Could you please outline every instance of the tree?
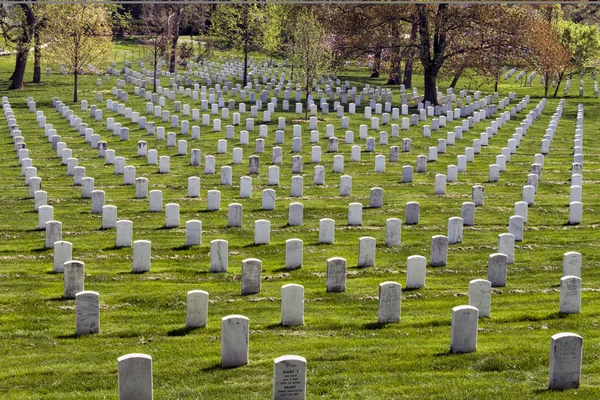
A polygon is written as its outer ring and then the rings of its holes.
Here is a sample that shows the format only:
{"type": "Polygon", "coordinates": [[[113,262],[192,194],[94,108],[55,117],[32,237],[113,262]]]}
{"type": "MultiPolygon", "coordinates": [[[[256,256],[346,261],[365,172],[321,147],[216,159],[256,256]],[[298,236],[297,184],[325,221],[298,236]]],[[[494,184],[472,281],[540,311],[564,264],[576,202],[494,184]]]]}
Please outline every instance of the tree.
{"type": "Polygon", "coordinates": [[[167,54],[169,42],[169,33],[168,22],[169,14],[166,6],[156,3],[144,4],[142,13],[145,23],[143,29],[145,36],[145,41],[153,59],[153,91],[156,92],[158,71],[159,67],[159,61],[161,57],[167,54]]]}
{"type": "MultiPolygon", "coordinates": [[[[531,35],[537,19],[535,11],[524,7],[516,7],[503,4],[478,6],[477,13],[477,22],[478,29],[475,33],[477,37],[472,39],[480,44],[479,49],[473,49],[467,53],[462,53],[459,57],[460,61],[458,63],[461,72],[467,69],[474,69],[482,76],[494,82],[494,90],[498,91],[498,85],[504,67],[508,65],[522,68],[528,66],[524,56],[529,52],[528,40],[531,35]]],[[[455,64],[453,59],[449,65],[455,64]]]]}
{"type": "Polygon", "coordinates": [[[111,52],[112,46],[112,30],[105,6],[98,4],[62,4],[60,5],[48,5],[47,12],[48,20],[43,34],[49,44],[48,56],[54,63],[63,65],[74,77],[74,102],[78,101],[78,75],[84,73],[89,64],[105,60],[111,52]]]}
{"type": "MultiPolygon", "coordinates": [[[[307,100],[311,90],[311,86],[315,80],[327,72],[331,64],[331,51],[326,44],[326,36],[324,28],[319,22],[313,10],[309,8],[301,10],[296,22],[292,47],[292,54],[291,59],[293,64],[296,68],[296,76],[305,91],[305,95],[307,100]]],[[[308,107],[305,107],[305,118],[308,119],[308,107]]]]}
{"type": "Polygon", "coordinates": [[[179,37],[179,31],[182,19],[182,14],[185,4],[181,3],[175,4],[169,6],[170,11],[168,19],[168,27],[171,40],[170,58],[169,65],[169,72],[175,72],[176,66],[177,45],[179,37]]]}
{"type": "Polygon", "coordinates": [[[567,70],[573,65],[572,62],[573,57],[569,49],[560,43],[560,34],[550,22],[540,19],[535,25],[532,33],[530,37],[530,52],[531,62],[544,75],[544,96],[547,97],[550,82],[553,76],[558,76],[558,81],[554,97],[557,94],[560,83],[564,77],[567,70]]]}
{"type": "Polygon", "coordinates": [[[283,4],[270,4],[266,6],[266,12],[268,23],[265,27],[262,44],[262,50],[268,54],[271,58],[281,53],[282,47],[282,26],[285,16],[283,4]]]}
{"type": "Polygon", "coordinates": [[[570,50],[573,57],[572,61],[576,69],[583,70],[591,66],[597,60],[600,55],[600,32],[597,25],[591,25],[564,20],[560,23],[559,28],[561,35],[561,43],[570,50]]]}
{"type": "Polygon", "coordinates": [[[220,4],[216,7],[216,11],[211,17],[211,21],[215,34],[225,39],[226,43],[232,47],[241,50],[244,56],[243,86],[246,86],[248,82],[248,58],[250,51],[261,49],[264,31],[268,21],[266,7],[263,5],[255,3],[233,3],[231,4],[220,4]]]}
{"type": "Polygon", "coordinates": [[[31,42],[33,41],[37,20],[35,10],[35,0],[19,3],[18,5],[0,4],[0,27],[5,43],[13,45],[16,51],[15,67],[10,79],[12,81],[9,90],[22,89],[25,73],[26,66],[29,54],[31,42]]]}

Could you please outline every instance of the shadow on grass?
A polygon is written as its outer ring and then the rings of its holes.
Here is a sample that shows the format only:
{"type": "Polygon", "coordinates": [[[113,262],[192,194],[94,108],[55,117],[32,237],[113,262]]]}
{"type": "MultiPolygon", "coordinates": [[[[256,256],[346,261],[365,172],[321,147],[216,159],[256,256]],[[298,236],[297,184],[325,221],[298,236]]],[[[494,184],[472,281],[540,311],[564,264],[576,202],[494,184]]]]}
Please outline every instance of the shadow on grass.
{"type": "Polygon", "coordinates": [[[264,328],[270,330],[278,330],[283,328],[287,328],[287,327],[282,325],[279,323],[273,323],[275,324],[270,324],[265,326],[264,328]]]}
{"type": "Polygon", "coordinates": [[[79,336],[77,334],[73,333],[73,334],[66,335],[62,335],[55,337],[58,339],[77,339],[79,336]]]}
{"type": "Polygon", "coordinates": [[[52,250],[54,249],[42,247],[40,248],[33,249],[30,251],[35,252],[44,252],[48,250],[52,250]]]}
{"type": "Polygon", "coordinates": [[[222,367],[220,363],[218,363],[211,366],[206,367],[201,369],[201,371],[206,372],[210,372],[219,370],[224,369],[229,369],[234,368],[236,367],[230,367],[228,368],[222,367]]]}
{"type": "Polygon", "coordinates": [[[434,357],[439,357],[456,356],[460,356],[465,353],[452,353],[451,350],[446,350],[448,351],[445,351],[434,354],[434,357]]]}
{"type": "Polygon", "coordinates": [[[566,392],[572,390],[576,390],[575,388],[563,389],[555,389],[545,388],[542,388],[538,389],[532,390],[534,391],[532,392],[538,395],[542,394],[551,393],[558,392],[556,393],[566,392]]]}
{"type": "Polygon", "coordinates": [[[171,227],[161,226],[161,227],[154,229],[157,230],[168,230],[177,229],[180,227],[171,227]]]}
{"type": "Polygon", "coordinates": [[[58,297],[55,297],[47,299],[46,300],[46,301],[61,302],[66,301],[73,300],[75,299],[69,299],[65,298],[62,296],[58,297]]]}
{"type": "Polygon", "coordinates": [[[167,336],[172,337],[176,337],[185,336],[189,333],[194,331],[195,330],[200,329],[198,328],[188,327],[184,327],[182,328],[174,329],[170,331],[167,332],[167,336]]]}
{"type": "Polygon", "coordinates": [[[266,244],[261,244],[249,243],[251,244],[244,245],[243,248],[254,248],[268,245],[266,244]]]}
{"type": "Polygon", "coordinates": [[[372,323],[366,323],[362,326],[366,329],[371,330],[377,330],[385,328],[387,325],[391,325],[387,323],[374,322],[370,322],[372,323]]]}
{"type": "Polygon", "coordinates": [[[212,213],[220,211],[221,210],[215,210],[201,209],[203,210],[199,210],[196,212],[201,213],[212,213]]]}
{"type": "Polygon", "coordinates": [[[64,273],[62,272],[57,272],[53,270],[50,270],[45,273],[48,275],[61,275],[64,273]]]}

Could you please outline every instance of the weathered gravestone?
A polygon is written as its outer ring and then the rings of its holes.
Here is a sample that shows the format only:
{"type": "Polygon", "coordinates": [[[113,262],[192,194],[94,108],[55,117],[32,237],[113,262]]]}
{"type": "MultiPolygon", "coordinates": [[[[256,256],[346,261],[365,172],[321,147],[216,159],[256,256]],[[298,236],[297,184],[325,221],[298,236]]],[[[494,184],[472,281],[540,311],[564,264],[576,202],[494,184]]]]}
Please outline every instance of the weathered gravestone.
{"type": "Polygon", "coordinates": [[[97,292],[89,291],[81,291],[76,294],[76,335],[83,335],[99,333],[100,329],[100,317],[99,295],[97,292]]]}
{"type": "Polygon", "coordinates": [[[579,387],[582,363],[583,338],[576,334],[568,332],[564,332],[553,335],[551,339],[550,358],[549,385],[549,389],[555,390],[574,389],[579,387]]]}
{"type": "Polygon", "coordinates": [[[186,328],[200,328],[206,326],[208,317],[208,302],[209,296],[208,292],[201,290],[192,290],[187,292],[186,313],[186,328]]]}
{"type": "Polygon", "coordinates": [[[476,351],[477,344],[478,322],[478,309],[472,306],[465,305],[452,308],[451,341],[450,349],[451,353],[468,353],[476,351]]]}
{"type": "Polygon", "coordinates": [[[274,360],[273,395],[273,400],[306,400],[306,378],[307,366],[306,359],[302,357],[293,355],[288,355],[279,357],[274,360]]]}
{"type": "Polygon", "coordinates": [[[287,284],[282,286],[281,291],[282,298],[281,309],[281,324],[285,326],[296,326],[304,324],[304,287],[296,284],[287,284]]]}
{"type": "Polygon", "coordinates": [[[384,282],[379,285],[379,295],[378,318],[378,323],[380,324],[395,323],[400,321],[401,317],[401,304],[402,288],[400,284],[396,282],[384,282]]]}
{"type": "Polygon", "coordinates": [[[151,356],[144,354],[133,353],[122,356],[118,358],[118,386],[119,400],[153,400],[152,366],[152,360],[151,356]]]}
{"type": "Polygon", "coordinates": [[[224,368],[230,368],[248,364],[249,356],[249,318],[239,315],[230,315],[222,318],[221,356],[221,366],[224,368]]]}

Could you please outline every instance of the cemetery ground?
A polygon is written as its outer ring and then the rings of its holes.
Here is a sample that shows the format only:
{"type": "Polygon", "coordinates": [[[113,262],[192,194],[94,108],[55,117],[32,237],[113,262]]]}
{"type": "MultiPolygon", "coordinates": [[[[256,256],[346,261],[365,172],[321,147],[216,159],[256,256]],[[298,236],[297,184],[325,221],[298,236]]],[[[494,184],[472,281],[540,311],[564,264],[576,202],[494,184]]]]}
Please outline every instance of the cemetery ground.
{"type": "MultiPolygon", "coordinates": [[[[491,317],[480,319],[476,353],[450,354],[451,308],[468,303],[469,280],[487,277],[488,255],[497,252],[497,236],[506,231],[534,158],[559,99],[549,98],[545,110],[530,128],[497,183],[488,183],[488,169],[526,114],[538,104],[544,91],[536,78],[533,87],[522,87],[512,79],[500,82],[500,99],[515,91],[518,99],[531,94],[527,108],[506,124],[443,195],[433,195],[434,175],[445,171],[490,122],[483,121],[427,166],[427,173],[414,173],[412,183],[401,183],[402,165],[415,165],[416,158],[453,129],[443,128],[424,139],[421,124],[388,139],[390,144],[402,146],[402,137],[412,138],[412,149],[396,163],[389,162],[389,146],[379,145],[379,130],[390,131],[390,124],[373,131],[360,106],[349,122],[358,144],[359,124],[367,124],[377,144],[373,153],[362,152],[360,162],[353,162],[335,111],[319,116],[318,126],[326,184],[314,186],[308,123],[293,112],[281,112],[281,99],[276,113],[272,116],[258,175],[253,175],[251,199],[239,199],[239,178],[248,174],[248,156],[253,155],[261,111],[248,145],[239,145],[239,125],[234,140],[228,140],[227,154],[217,154],[217,139],[225,139],[225,119],[221,133],[212,133],[212,126],[202,126],[200,139],[180,136],[159,119],[144,113],[146,100],[134,95],[133,85],[127,84],[127,106],[188,141],[188,155],[177,157],[177,147],[170,147],[104,107],[115,83],[114,75],[97,88],[95,76],[80,76],[80,98],[104,110],[103,121],[97,122],[72,101],[72,81],[54,69],[39,85],[27,84],[25,91],[1,91],[9,100],[54,212],[54,219],[63,222],[63,239],[73,243],[73,258],[85,262],[85,289],[100,293],[100,334],[75,336],[75,301],[63,299],[63,274],[52,273],[53,249],[44,249],[45,233],[38,229],[38,215],[28,194],[5,120],[0,125],[0,233],[0,397],[7,399],[117,399],[117,358],[132,352],[152,355],[155,399],[263,399],[271,397],[274,358],[294,353],[307,359],[307,398],[337,399],[456,398],[597,398],[600,394],[600,219],[599,158],[600,101],[593,98],[593,78],[585,75],[585,97],[578,97],[576,74],[544,168],[534,205],[530,206],[523,241],[515,244],[515,263],[508,266],[507,286],[492,289],[491,317]],[[133,239],[152,241],[151,270],[142,274],[132,274],[132,248],[115,248],[115,229],[102,230],[102,214],[91,214],[91,199],[84,199],[51,147],[26,105],[30,95],[90,176],[95,177],[95,188],[106,191],[106,204],[118,206],[118,219],[133,220],[133,239]],[[472,185],[485,186],[485,204],[476,210],[474,227],[464,227],[463,242],[449,246],[447,267],[428,267],[425,288],[403,291],[400,323],[378,325],[378,285],[389,280],[405,285],[407,256],[422,255],[429,260],[431,236],[447,234],[448,218],[461,215],[461,203],[471,201],[472,185]],[[165,212],[150,212],[148,198],[135,199],[135,186],[123,184],[123,180],[55,110],[51,99],[56,96],[66,104],[136,169],[136,176],[148,178],[149,188],[162,190],[164,203],[180,204],[181,227],[165,229],[165,212]],[[583,364],[580,389],[564,391],[547,390],[551,335],[569,331],[583,336],[583,364]],[[245,315],[250,320],[249,365],[228,369],[220,367],[221,317],[233,314],[245,315]],[[568,225],[570,180],[577,107],[584,105],[583,219],[580,225],[568,225]],[[581,314],[558,314],[563,253],[577,250],[583,256],[581,314]],[[281,285],[296,283],[305,287],[305,325],[281,327],[281,285]],[[186,292],[197,289],[209,292],[209,319],[206,328],[186,329],[186,292]],[[292,125],[301,124],[304,186],[302,198],[290,198],[292,125]],[[420,202],[420,223],[402,226],[401,247],[385,247],[386,218],[404,219],[406,202],[420,202]],[[257,258],[263,262],[261,294],[240,296],[242,259],[257,258]],[[267,174],[280,116],[287,118],[279,187],[268,187],[267,174]],[[326,264],[329,257],[344,257],[349,263],[345,293],[326,293],[326,264]],[[229,241],[229,270],[225,273],[209,273],[209,243],[217,238],[229,241]],[[170,173],[164,174],[137,154],[137,140],[144,140],[161,156],[170,155],[170,173]],[[358,240],[367,235],[377,240],[375,267],[357,268],[358,240]],[[293,238],[304,240],[302,268],[285,270],[285,240],[293,238]],[[333,156],[344,154],[344,174],[353,176],[351,197],[339,197],[340,173],[333,173],[333,156]],[[185,220],[202,220],[202,245],[186,247],[185,220]],[[254,220],[271,221],[271,244],[254,246],[254,220]],[[319,244],[319,219],[335,219],[335,244],[319,244]],[[114,117],[130,128],[129,140],[121,141],[105,128],[106,117],[114,117]],[[242,228],[227,228],[227,205],[236,202],[243,204],[242,228]],[[288,204],[298,201],[304,204],[303,226],[288,226],[288,204]],[[348,226],[348,203],[363,203],[363,226],[348,226]],[[261,193],[266,187],[277,190],[275,210],[261,210],[261,193]],[[325,125],[334,124],[340,152],[328,153],[325,125]],[[207,190],[221,190],[221,210],[207,212],[207,190]],[[187,198],[187,178],[201,177],[200,198],[187,198]],[[383,187],[383,208],[369,208],[370,188],[383,187]],[[220,166],[232,166],[233,186],[220,185],[220,166]],[[216,174],[204,174],[204,155],[216,156],[216,174]],[[202,149],[201,166],[190,166],[190,149],[202,149]],[[374,172],[374,157],[386,155],[385,173],[374,172]],[[232,148],[243,148],[242,164],[232,165],[232,148]],[[103,93],[103,101],[96,101],[96,93],[103,93]]],[[[357,87],[382,85],[386,79],[366,80],[367,69],[352,69],[337,76],[357,87]]],[[[13,59],[0,58],[0,86],[6,87],[13,59]]],[[[200,109],[198,101],[178,95],[178,100],[200,109]]],[[[399,107],[399,90],[394,86],[394,107],[399,107]]],[[[438,88],[445,93],[448,81],[441,81],[438,88]]],[[[481,87],[482,94],[494,93],[489,86],[481,87]]],[[[470,83],[461,79],[456,92],[470,83]]],[[[173,112],[173,102],[168,100],[165,108],[173,112]]],[[[421,88],[421,76],[413,80],[421,88]]]]}

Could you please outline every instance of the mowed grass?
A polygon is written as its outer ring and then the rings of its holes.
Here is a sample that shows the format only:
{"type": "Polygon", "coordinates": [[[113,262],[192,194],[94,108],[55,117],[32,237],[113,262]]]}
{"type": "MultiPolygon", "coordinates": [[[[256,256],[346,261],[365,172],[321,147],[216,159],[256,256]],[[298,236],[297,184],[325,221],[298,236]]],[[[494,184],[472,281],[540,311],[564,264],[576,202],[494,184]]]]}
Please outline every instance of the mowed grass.
{"type": "MultiPolygon", "coordinates": [[[[550,98],[544,112],[527,133],[498,183],[487,183],[488,169],[529,110],[539,103],[543,91],[537,79],[533,87],[522,88],[513,78],[500,84],[501,98],[510,91],[533,96],[527,109],[506,124],[442,196],[433,196],[434,175],[445,171],[492,120],[479,123],[422,174],[415,174],[413,184],[401,183],[402,165],[416,165],[416,157],[457,125],[454,121],[427,139],[422,137],[422,123],[388,141],[399,146],[405,136],[412,139],[412,151],[401,154],[399,163],[386,163],[385,174],[374,173],[374,155],[389,155],[389,147],[379,145],[379,131],[368,130],[377,142],[375,153],[362,153],[361,162],[350,162],[350,145],[344,143],[345,132],[334,112],[319,118],[325,185],[314,187],[308,124],[293,113],[278,111],[272,118],[258,176],[253,176],[253,198],[239,200],[239,178],[248,173],[247,157],[253,154],[262,114],[261,110],[248,146],[238,144],[240,126],[225,155],[216,155],[217,140],[226,134],[212,132],[212,126],[201,128],[201,140],[188,139],[188,155],[193,147],[216,157],[217,175],[204,175],[204,159],[200,167],[189,166],[189,159],[115,113],[104,110],[115,78],[97,88],[94,77],[81,77],[81,98],[104,109],[103,114],[130,128],[130,141],[122,142],[72,102],[71,77],[58,76],[56,66],[52,75],[20,92],[1,91],[10,101],[57,220],[63,222],[63,239],[73,243],[73,257],[85,263],[85,289],[101,293],[101,334],[75,338],[75,302],[62,299],[64,276],[52,273],[52,250],[44,249],[45,232],[37,230],[38,217],[27,191],[4,118],[0,126],[0,228],[3,235],[0,247],[0,397],[10,399],[117,399],[117,357],[138,351],[153,357],[154,389],[156,399],[263,399],[271,397],[273,358],[296,353],[308,359],[308,398],[347,399],[443,398],[597,398],[600,394],[600,310],[598,160],[599,101],[593,98],[593,79],[587,74],[585,98],[569,97],[548,157],[522,242],[516,245],[516,263],[509,267],[507,287],[493,289],[491,318],[480,320],[477,353],[449,355],[451,307],[467,304],[469,280],[487,277],[487,257],[497,249],[497,235],[505,231],[548,123],[559,101],[550,98]],[[115,249],[115,230],[101,230],[101,216],[91,214],[91,200],[81,198],[81,188],[75,187],[26,105],[27,96],[31,96],[95,182],[95,188],[106,191],[106,203],[118,206],[118,218],[133,220],[134,239],[152,240],[152,264],[150,273],[132,275],[132,248],[115,249]],[[403,293],[401,323],[382,326],[377,324],[378,284],[387,280],[405,284],[406,258],[411,255],[429,256],[431,235],[446,234],[448,217],[459,216],[462,203],[471,199],[471,187],[476,184],[485,185],[485,205],[476,209],[475,227],[465,227],[463,244],[451,245],[446,268],[428,268],[426,288],[403,293]],[[51,106],[54,95],[68,105],[141,175],[148,178],[150,188],[163,190],[163,204],[174,202],[181,205],[181,228],[164,229],[165,213],[149,213],[149,199],[135,199],[135,187],[127,185],[51,106]],[[550,336],[568,330],[584,337],[583,368],[580,389],[560,392],[547,391],[550,336]],[[220,369],[220,318],[237,313],[250,318],[250,364],[236,369],[220,369]],[[567,226],[572,151],[577,104],[584,103],[584,212],[582,225],[567,226]],[[569,250],[583,253],[582,314],[565,316],[558,313],[562,255],[569,250]],[[279,115],[287,119],[276,206],[274,211],[261,211],[261,191],[265,189],[279,115]],[[292,328],[279,326],[281,285],[295,283],[305,286],[305,326],[292,328]],[[196,288],[210,293],[209,322],[205,329],[185,330],[185,293],[196,288]],[[304,198],[291,198],[291,141],[293,123],[303,125],[304,198]],[[421,223],[402,228],[402,247],[385,248],[385,219],[395,217],[404,220],[405,204],[411,200],[421,203],[421,223]],[[339,197],[339,174],[333,173],[333,154],[329,152],[324,125],[334,124],[345,164],[344,173],[353,176],[352,197],[339,197]],[[252,256],[264,262],[261,294],[241,297],[241,261],[252,256]],[[325,292],[326,259],[337,255],[348,260],[347,292],[332,294],[325,292]],[[229,240],[229,273],[209,273],[209,245],[213,239],[229,240]],[[146,140],[149,148],[171,157],[171,174],[162,175],[137,154],[137,140],[146,140]],[[358,238],[369,235],[377,239],[376,267],[357,269],[358,238]],[[304,267],[294,271],[285,271],[285,239],[304,240],[304,267]],[[185,220],[200,219],[203,225],[202,245],[185,248],[185,220]],[[255,219],[271,220],[271,243],[262,247],[253,245],[255,219]],[[319,219],[336,219],[335,245],[318,245],[319,219]],[[227,204],[243,203],[243,228],[227,228],[227,204]],[[288,205],[296,200],[304,204],[304,226],[288,227],[288,205]],[[363,203],[363,227],[347,227],[347,207],[350,202],[363,203]],[[214,188],[222,191],[221,211],[206,212],[206,192],[214,188]],[[384,207],[368,209],[370,188],[378,186],[384,188],[384,207]],[[187,177],[201,177],[201,198],[187,199],[187,177]],[[228,164],[233,168],[233,187],[220,186],[219,168],[228,164]],[[231,164],[233,147],[243,148],[244,161],[240,166],[231,164]],[[96,102],[96,92],[103,92],[104,102],[96,102]]],[[[384,84],[386,79],[370,80],[366,69],[353,68],[338,76],[359,86],[384,84]]],[[[133,85],[127,85],[128,106],[145,115],[145,101],[133,94],[133,85]]],[[[0,58],[0,87],[7,87],[13,59],[0,58]]],[[[359,124],[369,124],[360,106],[350,124],[358,144],[359,124]]],[[[139,54],[137,47],[120,45],[118,60],[128,51],[139,54]]],[[[200,103],[179,95],[178,100],[200,109],[200,103]]],[[[457,88],[475,87],[473,81],[461,80],[457,88]]],[[[578,75],[571,85],[571,94],[578,94],[578,75]]],[[[149,114],[147,119],[178,133],[149,114]]],[[[485,84],[480,89],[486,94],[492,90],[485,84]]],[[[400,95],[394,87],[394,106],[400,95]]],[[[172,100],[163,108],[173,111],[172,100]]],[[[443,91],[449,82],[438,83],[443,91]]],[[[418,87],[423,77],[415,76],[418,87]]]]}

